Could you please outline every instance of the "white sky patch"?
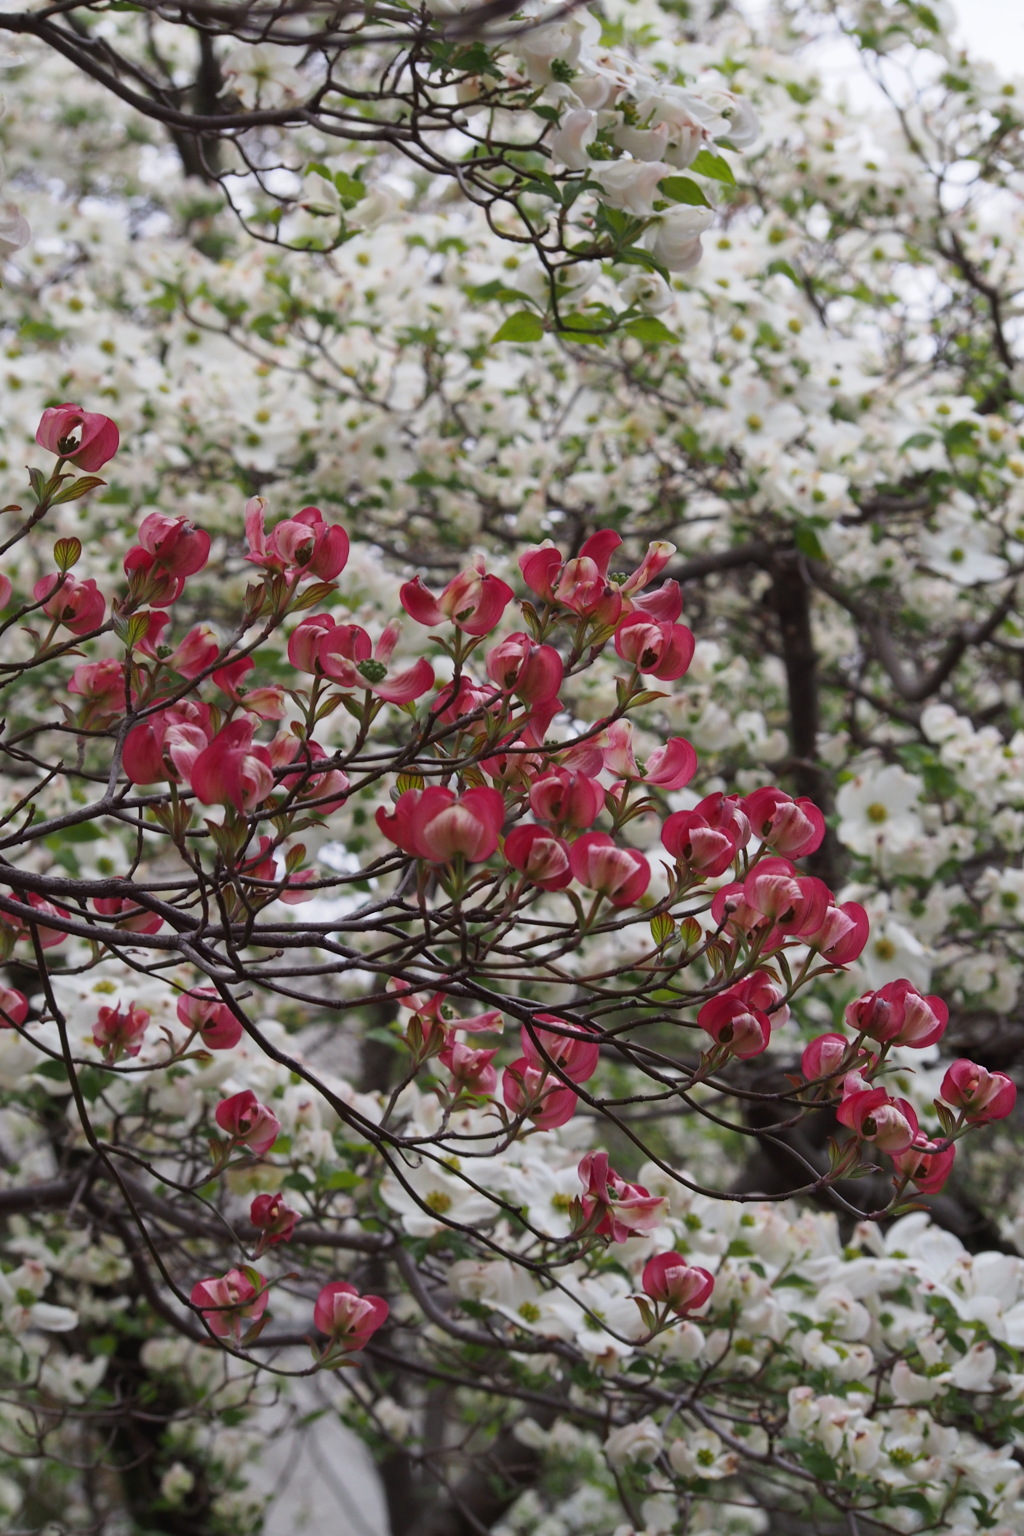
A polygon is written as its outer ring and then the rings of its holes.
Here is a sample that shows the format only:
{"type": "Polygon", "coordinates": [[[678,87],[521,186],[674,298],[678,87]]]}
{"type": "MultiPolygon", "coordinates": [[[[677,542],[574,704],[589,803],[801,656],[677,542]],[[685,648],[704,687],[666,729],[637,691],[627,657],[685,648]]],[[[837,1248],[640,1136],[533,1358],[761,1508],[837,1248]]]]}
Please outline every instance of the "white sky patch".
{"type": "Polygon", "coordinates": [[[1008,75],[1024,74],[1024,4],[1019,0],[952,0],[958,16],[958,26],[954,38],[976,56],[988,59],[1008,75]]]}
{"type": "MultiPolygon", "coordinates": [[[[958,17],[953,40],[966,48],[972,56],[989,61],[1006,76],[1024,75],[1024,0],[947,0],[958,17]]],[[[861,103],[870,98],[874,88],[866,81],[854,49],[837,40],[836,46],[814,49],[814,63],[827,86],[843,86],[853,101],[861,103]]],[[[772,0],[747,0],[740,7],[754,24],[772,10],[772,0]]]]}

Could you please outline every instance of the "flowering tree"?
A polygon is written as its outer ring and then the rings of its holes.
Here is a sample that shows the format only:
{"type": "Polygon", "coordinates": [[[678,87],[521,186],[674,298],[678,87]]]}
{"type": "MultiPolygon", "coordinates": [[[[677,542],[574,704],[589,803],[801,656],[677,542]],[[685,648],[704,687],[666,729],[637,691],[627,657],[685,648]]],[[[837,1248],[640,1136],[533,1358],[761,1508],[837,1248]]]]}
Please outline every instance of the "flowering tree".
{"type": "MultiPolygon", "coordinates": [[[[630,297],[601,315],[574,313],[571,306],[589,262],[611,260],[641,272],[684,271],[699,259],[701,234],[713,219],[706,187],[733,177],[717,146],[741,149],[756,136],[756,118],[720,73],[693,83],[694,70],[646,68],[624,50],[606,48],[597,19],[576,4],[521,10],[500,0],[475,8],[441,3],[418,8],[316,2],[284,15],[253,0],[238,6],[139,7],[111,21],[105,7],[88,1],[51,13],[9,8],[0,20],[0,32],[38,42],[143,118],[166,128],[187,174],[220,187],[247,230],[274,244],[301,250],[332,250],[387,215],[389,191],[365,176],[379,150],[409,173],[453,183],[503,239],[536,252],[538,285],[560,330],[601,334],[644,318],[630,297]]],[[[0,255],[21,248],[29,230],[12,203],[0,231],[0,255]]],[[[528,309],[505,324],[509,338],[537,339],[544,327],[528,309]]]]}
{"type": "Polygon", "coordinates": [[[619,534],[596,532],[571,556],[548,541],[521,554],[522,597],[478,559],[434,593],[417,577],[399,588],[416,659],[397,663],[397,613],[376,638],[346,617],[350,536],[311,506],[268,527],[261,499],[245,509],[245,602],[227,632],[179,621],[212,539],[184,517],[145,516],[113,592],[75,574],[82,542],[59,528],[63,510],[96,490],[120,439],[110,418],[64,403],[45,410],[36,437],[53,462],[30,471],[30,504],[9,506],[9,550],[52,537],[52,568],[23,591],[6,578],[5,856],[0,931],[13,980],[2,997],[10,1174],[5,1210],[35,1219],[16,1243],[23,1262],[3,1279],[17,1442],[59,1463],[71,1404],[95,1433],[80,1435],[72,1504],[101,1529],[113,1513],[86,1474],[104,1456],[137,1520],[148,1507],[214,1530],[244,1513],[216,1487],[216,1445],[175,1432],[182,1404],[213,1422],[266,1372],[285,1379],[341,1371],[339,1399],[378,1444],[412,1463],[391,1508],[397,1530],[492,1527],[523,1491],[516,1450],[574,1431],[580,1452],[601,1435],[620,1515],[660,1529],[803,1510],[823,1530],[837,1518],[948,1529],[952,1518],[1014,1520],[1021,1483],[995,1444],[1017,1425],[1015,1286],[996,1332],[937,1293],[912,1259],[871,1259],[842,1248],[834,1215],[777,1220],[764,1194],[709,1184],[673,1164],[669,1123],[683,1118],[746,1132],[741,1107],[754,1103],[789,1131],[835,1116],[827,1167],[792,1150],[801,1195],[828,1197],[862,1236],[944,1186],[962,1136],[1012,1112],[1013,1080],[965,1058],[950,1064],[925,1121],[894,1087],[894,1052],[932,1048],[947,1028],[947,1005],[902,979],[847,1001],[844,1024],[809,1041],[796,1074],[770,1087],[744,1071],[865,948],[867,914],[794,864],[820,849],[826,824],[814,803],[769,786],[669,810],[698,767],[692,744],[672,735],[637,763],[632,716],[651,722],[694,656],[675,580],[654,584],[674,550],[655,541],[629,575],[612,574],[619,534]],[[298,1008],[303,1019],[377,1013],[398,1061],[386,1091],[361,1094],[316,1061],[280,1022],[298,1008]],[[430,1381],[449,1383],[466,1429],[443,1455],[417,1453],[416,1413],[430,1381]],[[173,1383],[143,1453],[122,1452],[149,1398],[133,1391],[123,1340],[142,1335],[138,1364],[173,1383]],[[609,713],[587,725],[574,707],[579,678],[605,667],[609,713]],[[102,1317],[110,1344],[90,1351],[89,1310],[102,1317]],[[332,836],[313,861],[304,836],[332,836]],[[611,1163],[644,1161],[638,1182],[611,1163]]]}
{"type": "MultiPolygon", "coordinates": [[[[31,44],[13,72],[3,133],[16,196],[35,233],[6,270],[7,525],[4,928],[9,946],[2,1052],[7,1372],[3,1494],[12,1522],[211,1531],[258,1525],[240,1428],[274,1384],[352,1422],[383,1466],[394,1532],[1017,1530],[1021,1314],[1019,1152],[1010,1132],[1020,973],[1019,412],[1016,347],[1019,112],[1015,87],[951,51],[934,10],[862,4],[786,13],[762,32],[701,15],[697,44],[671,13],[608,8],[601,40],[659,79],[680,50],[758,113],[762,134],[717,185],[718,225],[685,278],[593,252],[561,281],[403,175],[387,146],[369,167],[293,135],[297,155],[391,194],[333,256],[253,249],[173,170],[155,135],[31,44]],[[873,93],[844,104],[815,80],[815,36],[845,38],[873,93]],[[41,146],[37,115],[67,101],[41,146]],[[626,338],[606,339],[626,297],[626,338]]],[[[677,150],[662,111],[567,99],[554,80],[539,120],[571,186],[612,161],[651,195],[677,150]]],[[[327,177],[314,170],[276,228],[285,243],[328,246],[327,177]]]]}

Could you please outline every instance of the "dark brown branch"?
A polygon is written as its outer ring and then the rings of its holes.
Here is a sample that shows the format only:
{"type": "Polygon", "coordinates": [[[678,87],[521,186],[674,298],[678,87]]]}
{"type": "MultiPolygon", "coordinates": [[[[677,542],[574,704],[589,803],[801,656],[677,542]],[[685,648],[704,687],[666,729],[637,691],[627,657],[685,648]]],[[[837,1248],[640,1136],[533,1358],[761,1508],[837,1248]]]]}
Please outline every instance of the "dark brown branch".
{"type": "MultiPolygon", "coordinates": [[[[833,808],[832,781],[818,758],[818,739],[821,730],[818,661],[811,620],[811,594],[804,557],[794,551],[775,555],[770,564],[772,579],[770,595],[778,625],[787,689],[792,778],[796,795],[809,797],[828,817],[833,808]]],[[[840,850],[830,828],[820,849],[806,861],[811,871],[834,889],[840,881],[840,850]]]]}

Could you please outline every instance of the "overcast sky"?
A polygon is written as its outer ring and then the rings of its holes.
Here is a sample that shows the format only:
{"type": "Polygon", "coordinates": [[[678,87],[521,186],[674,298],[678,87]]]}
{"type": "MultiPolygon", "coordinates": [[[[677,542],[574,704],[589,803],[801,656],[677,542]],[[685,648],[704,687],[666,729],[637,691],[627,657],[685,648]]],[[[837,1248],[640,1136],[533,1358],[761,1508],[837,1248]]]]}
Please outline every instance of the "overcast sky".
{"type": "Polygon", "coordinates": [[[1024,74],[1024,0],[952,0],[961,22],[959,34],[973,52],[991,59],[1008,72],[1024,74]]]}

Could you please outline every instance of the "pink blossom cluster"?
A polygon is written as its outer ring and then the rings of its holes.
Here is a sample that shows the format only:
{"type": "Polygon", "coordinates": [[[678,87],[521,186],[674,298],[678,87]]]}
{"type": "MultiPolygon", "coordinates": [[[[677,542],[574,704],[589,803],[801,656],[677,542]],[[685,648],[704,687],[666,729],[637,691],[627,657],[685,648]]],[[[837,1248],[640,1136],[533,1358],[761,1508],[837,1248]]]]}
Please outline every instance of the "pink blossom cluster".
{"type": "MultiPolygon", "coordinates": [[[[196,869],[205,858],[220,883],[203,921],[243,949],[261,946],[254,919],[271,902],[297,903],[314,894],[318,878],[296,833],[352,806],[391,774],[390,803],[368,807],[386,846],[372,877],[396,886],[394,928],[432,920],[438,890],[449,903],[416,962],[385,970],[379,997],[396,1005],[413,1078],[430,1062],[443,1122],[464,1109],[507,1141],[565,1127],[582,1106],[602,1112],[595,1086],[604,1059],[639,1064],[629,1031],[607,1026],[619,1003],[539,1005],[530,989],[498,1008],[475,963],[481,931],[513,926],[534,908],[577,947],[645,920],[651,941],[640,961],[674,985],[653,985],[643,1007],[705,1046],[673,1071],[720,1091],[734,1065],[765,1053],[803,985],[856,963],[868,941],[868,913],[801,867],[827,836],[820,808],[771,784],[742,795],[717,790],[676,811],[668,797],[688,787],[700,766],[691,742],[669,735],[639,757],[630,710],[648,707],[687,672],[695,651],[677,580],[661,581],[674,548],[656,541],[628,575],[610,571],[620,535],[601,529],[569,555],[549,541],[526,550],[518,564],[528,592],[511,629],[512,587],[476,556],[436,593],[418,576],[402,585],[398,601],[432,655],[403,656],[398,616],[373,631],[322,609],[349,560],[349,534],[310,505],[268,527],[266,503],[255,497],[245,509],[245,559],[256,571],[239,624],[227,642],[205,621],[175,634],[180,599],[211,558],[212,538],[186,518],[149,513],[124,560],[125,586],[110,604],[93,579],[72,575],[82,545],[61,539],[25,610],[51,621],[35,653],[46,660],[91,638],[112,636],[122,650],[74,665],[65,708],[83,738],[115,741],[108,782],[196,869]],[[617,667],[615,707],[575,735],[569,681],[605,654],[617,667]],[[316,737],[318,723],[340,708],[355,722],[356,748],[333,750],[316,737]],[[287,635],[288,674],[260,675],[260,644],[276,630],[287,635]],[[474,1037],[501,1033],[506,1009],[519,1020],[519,1054],[474,1037]],[[705,979],[674,1008],[675,979],[699,955],[705,979]],[[649,837],[635,848],[625,830],[643,816],[649,837]],[[383,712],[382,747],[359,756],[383,712]]],[[[828,1108],[842,1130],[833,1177],[852,1172],[877,1152],[890,1157],[897,1202],[909,1183],[927,1194],[943,1187],[963,1133],[1009,1115],[1017,1092],[1008,1076],[960,1059],[945,1072],[931,1130],[886,1083],[893,1051],[936,1047],[949,1021],[945,1002],[897,979],[850,1002],[841,1031],[822,1033],[805,1048],[793,1098],[799,1113],[828,1108]]],[[[180,913],[131,880],[91,887],[88,903],[63,905],[65,886],[1,893],[0,944],[53,948],[93,913],[104,940],[119,933],[159,945],[180,913]]],[[[655,1245],[668,1202],[618,1172],[600,1147],[581,1158],[568,1238],[577,1253],[642,1237],[655,1245]]],[[[273,1181],[286,1147],[277,1099],[242,1087],[214,1106],[210,1178],[256,1173],[273,1181]]],[[[217,986],[176,982],[177,1046],[164,1029],[169,1059],[209,1060],[260,1034],[212,964],[217,986]]],[[[388,1317],[388,1303],[341,1279],[321,1288],[313,1307],[316,1367],[336,1367],[369,1345],[388,1317]]],[[[246,1264],[195,1283],[190,1301],[214,1337],[243,1350],[265,1324],[272,1281],[246,1264]]],[[[673,1250],[647,1257],[636,1302],[652,1334],[709,1303],[715,1277],[673,1250]]],[[[109,419],[66,404],[45,412],[36,440],[59,461],[40,505],[69,478],[63,466],[97,470],[117,451],[118,431],[109,419]]],[[[153,1017],[139,1002],[115,996],[89,1023],[105,1069],[135,1072],[153,1017]]],[[[293,1242],[302,1216],[278,1189],[252,1198],[246,1240],[259,1256],[293,1242]]],[[[23,992],[0,988],[0,1025],[25,1032],[31,1007],[23,992]]]]}
{"type": "Polygon", "coordinates": [[[938,996],[921,994],[908,980],[899,979],[861,996],[846,1007],[846,1021],[855,1038],[835,1032],[818,1036],[804,1049],[801,1066],[806,1081],[837,1101],[836,1119],[851,1132],[855,1143],[868,1143],[891,1156],[899,1185],[912,1182],[922,1193],[935,1193],[943,1187],[953,1167],[956,1137],[969,1125],[984,1124],[1010,1115],[1016,1101],[1016,1086],[1006,1074],[990,1071],[966,1059],[956,1060],[945,1073],[935,1108],[947,1134],[934,1139],[921,1130],[915,1109],[907,1099],[893,1096],[873,1078],[884,1069],[886,1055],[893,1046],[924,1050],[940,1041],[948,1023],[948,1007],[938,996]],[[868,1039],[881,1048],[874,1053],[865,1043],[868,1039]]]}

